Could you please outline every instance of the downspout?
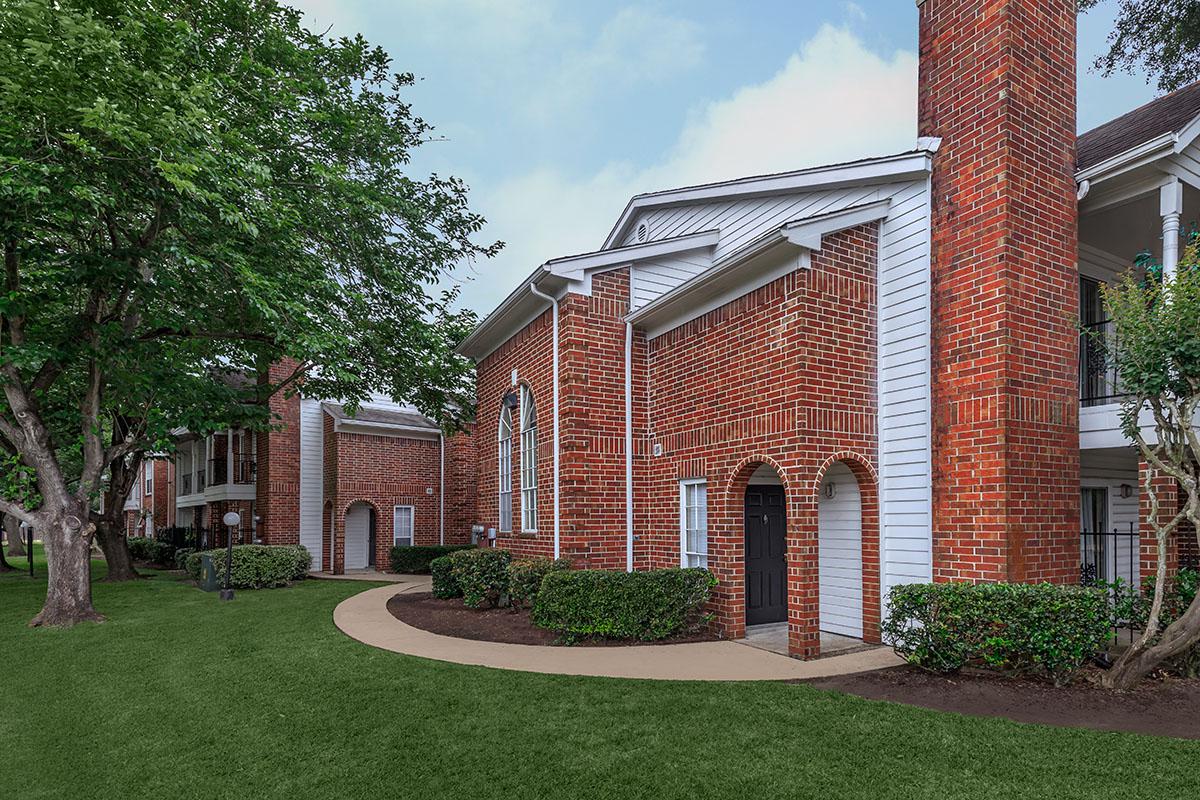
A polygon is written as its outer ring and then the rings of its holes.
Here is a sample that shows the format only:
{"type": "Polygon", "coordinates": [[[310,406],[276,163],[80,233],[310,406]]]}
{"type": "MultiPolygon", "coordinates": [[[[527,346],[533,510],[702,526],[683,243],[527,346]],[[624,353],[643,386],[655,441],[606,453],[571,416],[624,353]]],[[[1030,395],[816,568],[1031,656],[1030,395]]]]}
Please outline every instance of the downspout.
{"type": "Polygon", "coordinates": [[[624,381],[625,403],[625,471],[626,493],[626,571],[632,572],[634,563],[633,468],[632,397],[632,353],[633,325],[627,321],[625,325],[625,366],[624,381]]]}
{"type": "Polygon", "coordinates": [[[439,434],[440,450],[440,466],[439,475],[440,479],[439,494],[439,545],[445,545],[445,434],[440,432],[439,434]]]}
{"type": "Polygon", "coordinates": [[[554,297],[539,290],[536,285],[530,282],[530,290],[536,296],[550,302],[552,309],[552,351],[553,435],[553,491],[554,495],[553,510],[553,554],[555,559],[560,558],[560,456],[559,441],[560,389],[559,370],[560,366],[559,347],[559,301],[554,297]]]}

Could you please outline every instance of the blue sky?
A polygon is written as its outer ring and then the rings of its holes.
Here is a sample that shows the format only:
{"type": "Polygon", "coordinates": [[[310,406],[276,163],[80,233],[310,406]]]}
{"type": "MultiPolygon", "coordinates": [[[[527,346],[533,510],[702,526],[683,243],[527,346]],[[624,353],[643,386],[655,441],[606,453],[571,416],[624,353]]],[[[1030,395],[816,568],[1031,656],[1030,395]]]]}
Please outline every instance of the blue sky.
{"type": "MultiPolygon", "coordinates": [[[[434,124],[443,140],[422,147],[413,171],[456,175],[470,184],[472,206],[489,220],[483,239],[507,242],[500,257],[459,269],[463,305],[487,314],[534,267],[552,257],[596,249],[632,193],[904,151],[914,145],[917,15],[913,0],[686,1],[614,2],[567,0],[292,0],[306,12],[310,27],[339,34],[359,32],[391,53],[397,70],[414,72],[420,80],[409,96],[417,113],[434,124]]],[[[1141,76],[1100,77],[1088,68],[1111,30],[1113,10],[1107,7],[1082,18],[1080,29],[1080,130],[1085,130],[1152,98],[1156,94],[1141,76]]]]}

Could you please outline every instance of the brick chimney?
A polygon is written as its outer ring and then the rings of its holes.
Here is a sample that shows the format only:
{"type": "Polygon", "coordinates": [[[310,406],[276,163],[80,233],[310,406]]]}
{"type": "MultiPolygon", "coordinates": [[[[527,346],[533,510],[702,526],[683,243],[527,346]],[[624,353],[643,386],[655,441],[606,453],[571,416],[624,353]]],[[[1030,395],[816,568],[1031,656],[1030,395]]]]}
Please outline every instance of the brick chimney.
{"type": "MultiPolygon", "coordinates": [[[[300,438],[300,399],[298,394],[288,395],[284,392],[278,392],[269,399],[273,423],[280,429],[258,433],[257,454],[256,511],[261,520],[258,533],[265,543],[274,545],[299,544],[300,438]]],[[[292,374],[299,363],[291,359],[284,359],[270,365],[266,372],[259,376],[260,383],[277,384],[292,374]]]]}
{"type": "Polygon", "coordinates": [[[936,580],[1070,580],[1078,577],[1079,457],[1077,365],[1077,204],[1073,177],[1076,121],[1076,0],[918,0],[920,27],[919,134],[943,139],[933,169],[933,284],[934,572],[936,580]]]}

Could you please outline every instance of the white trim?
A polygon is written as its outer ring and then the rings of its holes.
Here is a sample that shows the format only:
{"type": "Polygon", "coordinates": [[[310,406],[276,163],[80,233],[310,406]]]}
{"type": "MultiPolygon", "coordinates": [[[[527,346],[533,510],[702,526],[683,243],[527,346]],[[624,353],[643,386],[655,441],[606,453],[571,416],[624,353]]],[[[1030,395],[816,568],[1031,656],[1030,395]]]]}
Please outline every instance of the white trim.
{"type": "Polygon", "coordinates": [[[533,294],[551,303],[552,313],[552,435],[553,475],[552,479],[553,503],[553,554],[555,559],[560,558],[560,431],[559,427],[560,407],[560,329],[559,322],[560,314],[559,301],[555,297],[542,293],[536,285],[531,284],[530,289],[533,294]]]}
{"type": "Polygon", "coordinates": [[[716,248],[719,238],[719,231],[711,230],[672,238],[560,258],[547,261],[544,266],[551,274],[575,280],[581,279],[586,271],[604,268],[619,268],[635,261],[651,259],[691,250],[716,248]]]}
{"type": "Polygon", "coordinates": [[[537,533],[538,487],[538,481],[536,401],[527,385],[522,384],[519,391],[520,401],[519,421],[521,469],[519,482],[521,489],[521,533],[537,533]],[[526,475],[531,476],[532,483],[526,486],[526,475]],[[531,407],[527,416],[526,403],[531,407]],[[532,425],[527,425],[528,419],[532,419],[532,425]]]}
{"type": "Polygon", "coordinates": [[[626,321],[625,326],[624,380],[625,406],[625,438],[624,447],[625,451],[626,517],[626,570],[632,573],[634,565],[634,523],[633,468],[632,391],[632,353],[633,325],[626,321]]]}
{"type": "Polygon", "coordinates": [[[1125,151],[1088,168],[1078,171],[1075,175],[1076,183],[1086,180],[1093,184],[1110,179],[1150,162],[1175,151],[1178,138],[1175,133],[1169,132],[1125,151]]]}
{"type": "Polygon", "coordinates": [[[689,566],[688,561],[689,555],[703,556],[705,568],[708,560],[707,546],[708,538],[707,515],[707,478],[693,478],[689,479],[680,479],[679,485],[680,562],[680,566],[685,568],[689,566]],[[687,492],[689,487],[698,485],[704,487],[704,504],[706,521],[704,529],[705,553],[693,553],[688,550],[687,543],[687,517],[688,501],[687,492]]]}
{"type": "Polygon", "coordinates": [[[497,490],[498,514],[497,525],[499,532],[512,533],[512,481],[513,473],[512,444],[513,436],[512,411],[502,401],[497,432],[497,449],[498,483],[497,490]],[[505,525],[505,498],[507,498],[507,525],[505,525]],[[507,436],[501,435],[507,425],[507,436]],[[507,481],[503,480],[507,471],[507,481]]]}
{"type": "Polygon", "coordinates": [[[891,197],[877,202],[853,206],[834,212],[799,221],[787,223],[781,227],[781,235],[791,243],[812,251],[818,251],[822,249],[823,238],[832,233],[885,218],[890,215],[891,197]]]}
{"type": "MultiPolygon", "coordinates": [[[[646,209],[685,204],[706,200],[723,199],[823,188],[833,188],[840,185],[862,185],[897,181],[929,173],[932,168],[933,149],[924,149],[845,164],[820,167],[771,175],[753,176],[734,180],[639,195],[631,199],[606,239],[602,249],[610,249],[621,241],[635,214],[646,209]]],[[[927,137],[926,142],[931,143],[936,140],[927,137]]]]}
{"type": "Polygon", "coordinates": [[[398,504],[393,507],[393,546],[411,546],[415,545],[415,509],[414,505],[398,504]],[[397,543],[396,512],[401,509],[408,509],[409,513],[409,528],[408,545],[401,545],[397,543]]]}

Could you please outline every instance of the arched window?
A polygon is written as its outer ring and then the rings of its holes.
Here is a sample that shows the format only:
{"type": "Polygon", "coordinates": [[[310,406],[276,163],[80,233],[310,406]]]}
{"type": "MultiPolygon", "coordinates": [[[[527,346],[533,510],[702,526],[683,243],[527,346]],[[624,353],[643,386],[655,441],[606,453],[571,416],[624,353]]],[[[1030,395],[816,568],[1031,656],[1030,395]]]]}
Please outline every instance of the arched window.
{"type": "Polygon", "coordinates": [[[535,532],[537,528],[537,435],[536,410],[533,396],[528,387],[522,385],[520,396],[520,416],[521,428],[520,432],[521,454],[521,498],[522,532],[535,532]]]}
{"type": "Polygon", "coordinates": [[[512,413],[508,404],[502,403],[498,432],[498,481],[499,531],[510,532],[512,528],[512,413]]]}

